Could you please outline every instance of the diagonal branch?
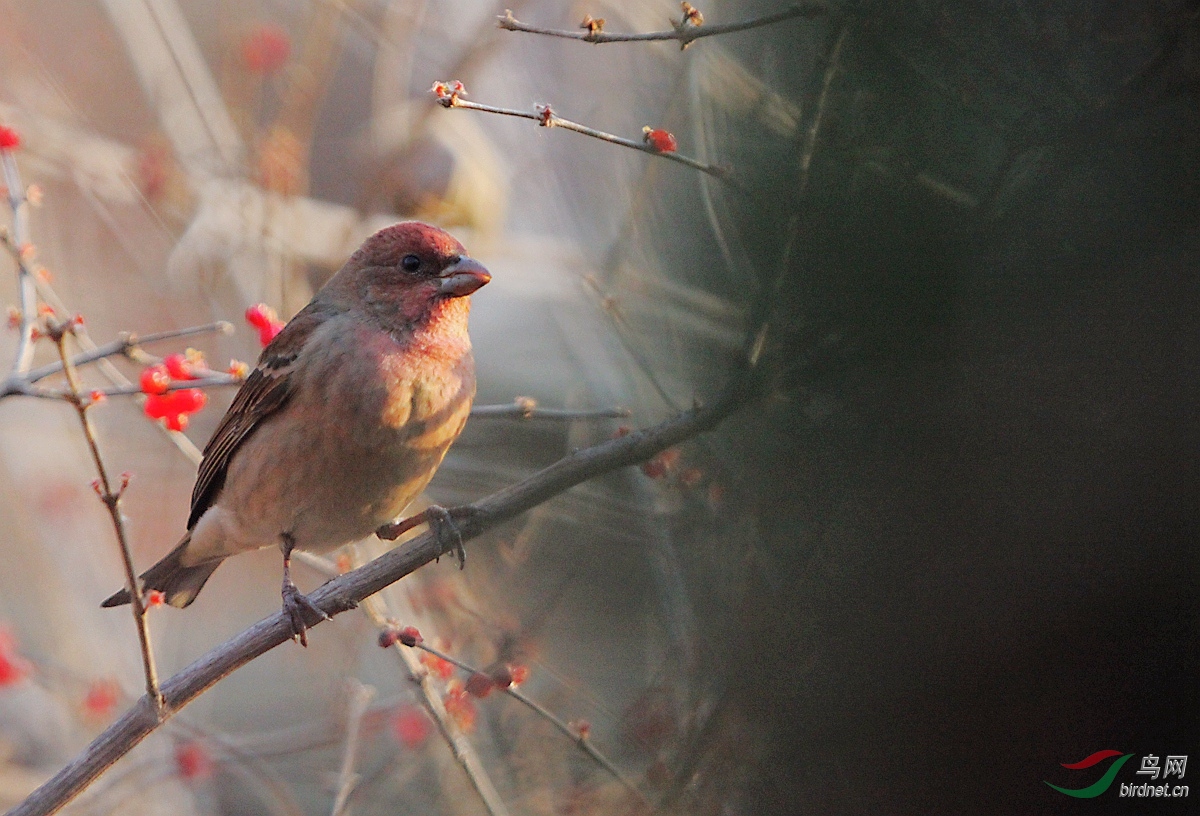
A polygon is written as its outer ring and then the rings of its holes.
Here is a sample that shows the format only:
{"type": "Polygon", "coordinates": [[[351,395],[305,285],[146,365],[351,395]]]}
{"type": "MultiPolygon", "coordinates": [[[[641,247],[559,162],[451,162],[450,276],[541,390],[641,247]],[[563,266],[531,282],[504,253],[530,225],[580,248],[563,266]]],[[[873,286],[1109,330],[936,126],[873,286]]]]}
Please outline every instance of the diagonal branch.
{"type": "Polygon", "coordinates": [[[673,146],[668,149],[659,149],[649,142],[630,139],[612,134],[560,117],[553,113],[550,105],[537,105],[533,111],[505,108],[479,103],[471,102],[461,98],[463,91],[459,82],[440,82],[434,84],[434,91],[438,96],[438,101],[443,107],[465,109],[532,120],[544,127],[556,127],[576,132],[587,136],[670,160],[707,174],[724,182],[737,189],[743,189],[731,177],[729,167],[708,164],[675,151],[673,146]]]}
{"type": "MultiPolygon", "coordinates": [[[[596,476],[638,463],[713,428],[757,396],[749,374],[740,373],[714,401],[679,414],[655,426],[573,452],[542,471],[474,503],[450,511],[465,542],[596,476]]],[[[161,725],[150,698],[144,697],[99,735],[79,756],[9,812],[7,816],[32,816],[56,813],[103,772],[161,725]]],[[[264,619],[202,657],[161,684],[170,714],[180,709],[224,677],[291,638],[291,623],[282,611],[264,619]]],[[[342,612],[454,548],[456,542],[445,542],[434,532],[428,532],[384,554],[360,568],[332,580],[310,594],[310,600],[331,616],[342,612]]],[[[319,625],[319,620],[309,619],[309,627],[319,625]]]]}

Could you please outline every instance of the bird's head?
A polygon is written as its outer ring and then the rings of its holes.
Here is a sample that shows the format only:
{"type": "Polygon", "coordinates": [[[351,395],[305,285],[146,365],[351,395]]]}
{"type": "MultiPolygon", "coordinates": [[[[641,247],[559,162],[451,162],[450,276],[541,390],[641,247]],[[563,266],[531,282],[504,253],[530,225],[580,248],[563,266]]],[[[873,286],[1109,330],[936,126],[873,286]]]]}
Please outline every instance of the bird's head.
{"type": "Polygon", "coordinates": [[[327,294],[339,301],[349,300],[385,322],[397,321],[403,324],[418,325],[440,316],[465,319],[469,307],[467,297],[491,280],[491,275],[481,264],[468,256],[462,244],[444,230],[419,222],[404,222],[386,228],[369,237],[326,286],[327,294]]]}

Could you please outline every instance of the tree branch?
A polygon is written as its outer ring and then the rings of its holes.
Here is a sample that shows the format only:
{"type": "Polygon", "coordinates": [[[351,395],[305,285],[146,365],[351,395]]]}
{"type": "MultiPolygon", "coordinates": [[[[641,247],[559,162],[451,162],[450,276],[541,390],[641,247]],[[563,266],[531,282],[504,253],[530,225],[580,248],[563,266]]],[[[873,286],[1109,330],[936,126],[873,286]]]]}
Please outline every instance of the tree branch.
{"type": "Polygon", "coordinates": [[[632,414],[628,409],[622,408],[579,410],[544,408],[538,407],[537,401],[531,397],[517,396],[511,404],[477,405],[472,407],[471,416],[477,418],[502,418],[522,420],[538,419],[562,421],[629,418],[632,414]]]}
{"type": "MultiPolygon", "coordinates": [[[[740,373],[712,403],[693,408],[652,427],[574,452],[542,471],[474,503],[450,511],[465,542],[575,486],[597,476],[641,461],[713,428],[756,396],[748,373],[740,373]]],[[[80,755],[9,812],[8,816],[35,816],[55,813],[81,792],[92,781],[162,724],[149,697],[144,697],[98,736],[80,755]]],[[[291,623],[282,611],[268,617],[203,656],[162,684],[161,689],[171,713],[179,710],[230,673],[291,638],[291,623]]],[[[309,595],[313,602],[332,617],[448,552],[448,545],[433,530],[419,536],[351,572],[330,581],[309,595]]],[[[319,620],[309,619],[310,628],[321,624],[319,620]]]]}
{"type": "Polygon", "coordinates": [[[724,182],[737,189],[743,189],[731,178],[729,168],[719,165],[710,165],[672,150],[661,150],[646,141],[641,142],[607,133],[560,117],[553,113],[550,105],[537,105],[534,112],[511,109],[467,101],[460,97],[464,92],[459,82],[440,82],[434,84],[434,91],[438,96],[438,101],[443,107],[465,109],[532,120],[544,127],[557,127],[576,132],[587,136],[676,162],[705,173],[724,182]]]}
{"type": "Polygon", "coordinates": [[[746,20],[726,24],[704,25],[694,22],[687,16],[679,21],[674,21],[672,30],[635,34],[606,33],[602,31],[603,21],[586,18],[581,31],[549,29],[531,25],[516,20],[510,9],[498,19],[498,26],[502,29],[577,40],[594,44],[602,44],[618,42],[679,41],[681,50],[697,39],[760,27],[798,17],[811,18],[829,13],[830,9],[824,2],[796,3],[781,11],[746,20]]]}

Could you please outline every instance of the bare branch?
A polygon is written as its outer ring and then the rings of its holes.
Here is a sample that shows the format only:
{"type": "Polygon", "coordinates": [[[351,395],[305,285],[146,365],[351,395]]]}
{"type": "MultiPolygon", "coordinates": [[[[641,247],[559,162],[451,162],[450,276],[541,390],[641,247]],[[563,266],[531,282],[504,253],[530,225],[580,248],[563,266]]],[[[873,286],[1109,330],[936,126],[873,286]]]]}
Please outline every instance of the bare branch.
{"type": "Polygon", "coordinates": [[[510,404],[480,405],[473,406],[471,416],[477,418],[500,418],[526,420],[537,419],[562,421],[627,418],[632,415],[628,409],[622,408],[579,410],[544,408],[538,407],[536,400],[530,397],[519,396],[510,404]]]}
{"type": "MultiPolygon", "coordinates": [[[[599,475],[646,460],[663,450],[712,429],[756,396],[749,377],[741,374],[711,403],[688,410],[657,425],[570,454],[544,470],[472,504],[450,510],[463,540],[470,540],[565,491],[599,475]]],[[[104,731],[80,755],[9,812],[8,816],[32,816],[56,813],[105,770],[161,725],[149,698],[144,697],[104,731]]],[[[291,638],[291,623],[282,611],[269,616],[203,656],[162,684],[169,714],[182,708],[225,676],[291,638]]],[[[435,531],[429,531],[384,554],[360,568],[330,581],[312,593],[309,600],[333,617],[447,552],[447,545],[435,531]]],[[[315,617],[306,622],[312,627],[321,624],[315,617]]]]}
{"type": "Polygon", "coordinates": [[[337,792],[330,816],[340,816],[345,812],[350,795],[359,781],[359,776],[355,770],[359,739],[359,733],[363,718],[376,692],[376,688],[351,680],[351,695],[347,705],[346,724],[346,733],[342,763],[339,771],[337,792]]]}
{"type": "Polygon", "coordinates": [[[25,372],[30,367],[33,356],[33,332],[37,316],[36,280],[28,262],[33,246],[30,239],[28,224],[28,198],[11,150],[0,150],[0,161],[12,216],[11,232],[5,235],[4,242],[11,251],[17,266],[19,301],[19,335],[18,346],[10,373],[10,380],[25,372]]]}
{"type": "MultiPolygon", "coordinates": [[[[592,744],[586,731],[572,726],[524,694],[515,685],[497,686],[500,691],[524,704],[570,739],[586,754],[602,767],[645,804],[650,805],[649,801],[629,778],[592,744]]],[[[427,644],[422,639],[409,648],[420,649],[438,657],[471,674],[479,674],[479,670],[464,662],[427,644]]],[[[397,647],[401,641],[396,641],[397,647]]]]}
{"type": "Polygon", "coordinates": [[[65,347],[65,339],[73,324],[71,320],[51,327],[51,337],[55,342],[70,391],[63,396],[75,407],[89,450],[98,474],[94,487],[108,511],[114,527],[126,576],[126,588],[132,599],[131,607],[141,649],[147,694],[159,721],[166,720],[165,700],[159,687],[145,607],[141,595],[141,586],[134,567],[120,508],[120,500],[128,482],[128,476],[123,476],[119,487],[114,490],[100,452],[88,411],[90,403],[83,398],[76,372],[65,347]]]}
{"type": "Polygon", "coordinates": [[[523,23],[515,19],[510,9],[498,19],[498,26],[502,29],[577,40],[594,44],[602,44],[618,42],[679,41],[681,50],[697,39],[756,28],[799,17],[812,18],[828,14],[831,9],[824,2],[796,3],[781,11],[746,20],[726,24],[704,25],[695,22],[693,17],[686,16],[678,21],[674,21],[672,30],[635,34],[605,33],[602,29],[602,22],[586,18],[581,31],[548,29],[523,23]]]}
{"type": "Polygon", "coordinates": [[[463,91],[460,83],[435,83],[434,90],[442,107],[466,109],[532,120],[544,127],[557,127],[583,134],[587,136],[676,162],[705,173],[738,189],[742,188],[731,178],[729,168],[718,165],[711,165],[671,150],[661,150],[646,141],[637,141],[607,133],[554,115],[550,105],[538,105],[533,112],[499,107],[467,101],[461,98],[463,91]]]}
{"type": "MultiPolygon", "coordinates": [[[[118,355],[129,356],[134,349],[156,342],[212,333],[229,334],[233,329],[232,324],[226,321],[217,321],[212,323],[142,335],[124,332],[115,340],[79,354],[72,358],[71,363],[77,367],[118,355]]],[[[34,383],[63,370],[62,362],[54,362],[29,371],[26,377],[27,382],[34,383]]]]}

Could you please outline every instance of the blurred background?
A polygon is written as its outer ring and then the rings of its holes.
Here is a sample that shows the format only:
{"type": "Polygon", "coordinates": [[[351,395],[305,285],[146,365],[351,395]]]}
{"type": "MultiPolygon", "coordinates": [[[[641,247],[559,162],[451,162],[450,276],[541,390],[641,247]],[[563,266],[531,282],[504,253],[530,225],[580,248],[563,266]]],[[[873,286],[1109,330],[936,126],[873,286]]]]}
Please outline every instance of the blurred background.
{"type": "MultiPolygon", "coordinates": [[[[843,3],[837,12],[693,42],[589,44],[496,29],[496,15],[570,31],[589,13],[611,32],[665,31],[682,12],[675,2],[586,2],[11,0],[0,2],[0,123],[21,133],[17,164],[43,201],[31,214],[45,302],[82,315],[94,341],[228,319],[237,329],[148,348],[154,355],[199,348],[215,369],[258,355],[258,338],[240,316],[256,301],[293,315],[368,233],[405,217],[448,227],[495,276],[472,301],[480,404],[531,396],[548,408],[631,408],[629,420],[472,420],[431,486],[428,499],[446,505],[475,500],[627,425],[646,426],[717,393],[764,316],[767,395],[711,433],[653,462],[583,485],[470,545],[465,571],[443,560],[383,592],[381,611],[474,667],[528,670],[520,689],[588,739],[618,770],[618,779],[537,714],[504,695],[471,696],[462,672],[378,647],[375,623],[351,612],[313,631],[309,650],[286,644],[224,680],[129,755],[71,806],[74,813],[619,813],[769,814],[1130,812],[1114,793],[1083,803],[1046,787],[1089,784],[1061,767],[1097,751],[1184,756],[1199,746],[1197,425],[1200,7],[1194,0],[843,3]],[[520,120],[436,107],[429,86],[458,78],[471,100],[526,110],[549,102],[557,115],[635,139],[645,125],[672,131],[682,153],[730,169],[731,184],[658,158],[520,120]]],[[[98,609],[123,576],[75,414],[65,405],[10,397],[0,403],[0,801],[11,806],[71,758],[142,691],[140,661],[128,612],[98,609]]],[[[216,388],[182,439],[155,426],[135,398],[113,398],[93,411],[110,471],[134,474],[123,504],[138,565],[155,562],[183,533],[196,458],[233,394],[216,388]]],[[[278,607],[279,555],[265,550],[224,565],[189,610],[151,610],[160,673],[168,676],[278,607]]],[[[726,0],[700,6],[708,25],[751,19],[784,7],[766,0],[726,0]]],[[[89,388],[140,374],[138,364],[86,371],[89,388]]],[[[319,569],[299,568],[302,589],[325,580],[319,569]]],[[[364,541],[342,566],[370,556],[381,545],[364,541]]]]}

